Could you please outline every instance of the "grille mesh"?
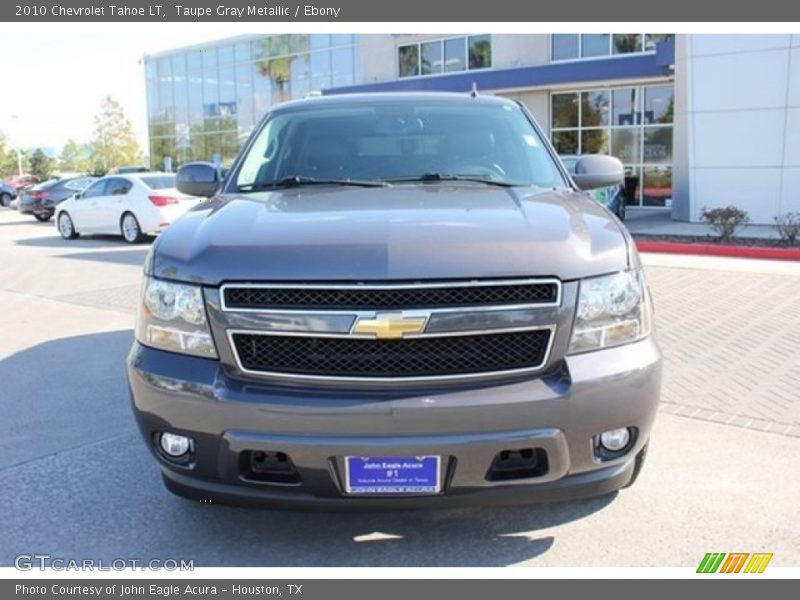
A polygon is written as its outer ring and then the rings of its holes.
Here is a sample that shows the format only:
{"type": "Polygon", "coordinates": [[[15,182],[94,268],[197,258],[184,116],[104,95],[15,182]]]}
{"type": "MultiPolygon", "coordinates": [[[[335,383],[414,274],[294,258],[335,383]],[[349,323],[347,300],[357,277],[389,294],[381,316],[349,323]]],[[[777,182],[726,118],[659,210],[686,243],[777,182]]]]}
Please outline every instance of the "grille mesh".
{"type": "Polygon", "coordinates": [[[243,367],[248,370],[307,375],[378,378],[385,377],[430,377],[500,371],[537,367],[543,363],[551,334],[550,330],[535,330],[511,333],[384,340],[264,335],[239,333],[233,335],[234,345],[243,367]]]}
{"type": "Polygon", "coordinates": [[[231,309],[335,309],[339,310],[358,309],[371,309],[375,310],[473,306],[490,306],[520,304],[542,304],[557,301],[558,285],[551,282],[442,287],[417,287],[386,289],[365,288],[359,289],[326,288],[322,289],[302,288],[229,287],[224,290],[226,306],[231,309]]]}

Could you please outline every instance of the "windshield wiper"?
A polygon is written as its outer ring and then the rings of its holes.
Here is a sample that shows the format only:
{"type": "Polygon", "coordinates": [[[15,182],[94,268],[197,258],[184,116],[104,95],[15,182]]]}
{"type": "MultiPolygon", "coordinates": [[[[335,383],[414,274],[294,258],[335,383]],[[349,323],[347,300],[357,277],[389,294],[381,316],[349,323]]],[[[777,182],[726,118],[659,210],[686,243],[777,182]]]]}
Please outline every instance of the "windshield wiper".
{"type": "Polygon", "coordinates": [[[335,185],[365,187],[386,187],[390,184],[385,181],[373,180],[339,179],[333,178],[321,178],[293,175],[274,181],[242,185],[238,187],[238,191],[255,191],[271,189],[286,188],[308,185],[335,185]]]}
{"type": "Polygon", "coordinates": [[[427,172],[420,175],[383,178],[383,181],[394,182],[414,182],[418,181],[422,182],[453,181],[466,181],[482,183],[503,187],[515,187],[527,185],[522,183],[495,179],[478,175],[460,174],[453,174],[438,172],[427,172]]]}

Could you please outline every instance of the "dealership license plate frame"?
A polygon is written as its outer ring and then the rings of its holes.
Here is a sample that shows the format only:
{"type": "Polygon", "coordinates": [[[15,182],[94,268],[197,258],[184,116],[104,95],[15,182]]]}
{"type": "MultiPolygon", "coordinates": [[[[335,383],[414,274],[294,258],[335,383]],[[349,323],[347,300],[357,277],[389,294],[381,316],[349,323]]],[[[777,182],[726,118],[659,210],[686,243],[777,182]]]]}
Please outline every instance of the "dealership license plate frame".
{"type": "Polygon", "coordinates": [[[418,456],[344,456],[344,485],[347,495],[382,496],[415,495],[435,495],[441,493],[442,488],[441,455],[422,455],[418,456]],[[364,475],[367,462],[376,463],[379,460],[383,466],[371,468],[376,472],[383,471],[382,482],[370,484],[365,481],[364,475]],[[408,480],[417,468],[409,466],[404,468],[403,463],[420,464],[419,468],[424,475],[425,482],[415,483],[409,483],[408,480]],[[396,474],[387,474],[386,471],[396,471],[396,474]]]}

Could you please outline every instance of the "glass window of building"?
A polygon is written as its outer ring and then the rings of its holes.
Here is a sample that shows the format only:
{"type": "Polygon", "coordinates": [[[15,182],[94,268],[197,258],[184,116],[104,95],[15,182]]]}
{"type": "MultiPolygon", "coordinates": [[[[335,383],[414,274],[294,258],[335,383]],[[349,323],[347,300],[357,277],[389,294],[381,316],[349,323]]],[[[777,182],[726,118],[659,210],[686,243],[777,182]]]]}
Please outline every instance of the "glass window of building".
{"type": "Polygon", "coordinates": [[[667,41],[668,40],[674,38],[674,34],[645,34],[644,39],[644,51],[655,51],[656,47],[656,44],[667,41]]]}
{"type": "Polygon", "coordinates": [[[290,98],[295,99],[301,98],[307,95],[310,91],[310,58],[308,54],[302,54],[291,58],[290,63],[290,88],[289,92],[290,98]]]}
{"type": "Polygon", "coordinates": [[[423,75],[436,75],[444,73],[491,68],[492,64],[492,51],[491,36],[487,34],[480,35],[455,37],[431,40],[410,44],[403,44],[397,47],[398,65],[398,74],[399,78],[423,75]]]}
{"type": "Polygon", "coordinates": [[[634,191],[628,199],[629,204],[641,206],[662,207],[670,205],[672,192],[673,126],[674,88],[671,84],[631,86],[610,89],[552,93],[551,98],[551,138],[556,151],[563,155],[576,155],[596,153],[608,153],[620,159],[625,167],[627,182],[634,191]]]}
{"type": "Polygon", "coordinates": [[[236,63],[240,63],[249,62],[251,59],[251,47],[249,42],[241,42],[234,45],[234,55],[236,63]]]}
{"type": "Polygon", "coordinates": [[[227,45],[217,47],[217,59],[219,65],[223,65],[232,64],[234,61],[234,47],[227,45]]]}
{"type": "Polygon", "coordinates": [[[329,87],[340,87],[353,85],[356,83],[355,78],[356,67],[355,66],[355,56],[352,45],[349,47],[343,47],[335,48],[330,51],[331,59],[332,81],[329,87]]]}
{"type": "Polygon", "coordinates": [[[580,57],[580,34],[553,34],[551,38],[552,46],[552,61],[576,59],[580,57]]]}
{"type": "Polygon", "coordinates": [[[190,160],[213,160],[216,156],[225,164],[230,163],[256,123],[274,104],[307,95],[310,91],[352,85],[361,79],[356,62],[359,50],[358,40],[352,34],[328,35],[287,34],[261,37],[214,45],[198,50],[179,51],[144,60],[147,91],[151,165],[160,169],[166,156],[172,157],[174,169],[190,160]]]}
{"type": "Polygon", "coordinates": [[[443,49],[441,40],[421,44],[421,74],[426,75],[437,74],[443,72],[443,49]]]}
{"type": "Polygon", "coordinates": [[[673,37],[675,34],[644,34],[640,33],[622,34],[599,34],[551,34],[551,61],[570,60],[647,52],[654,52],[657,44],[673,37]]]}
{"type": "Polygon", "coordinates": [[[635,33],[637,34],[613,34],[613,47],[612,49],[614,54],[622,54],[642,52],[643,44],[643,34],[635,33]]]}
{"type": "Polygon", "coordinates": [[[412,44],[398,47],[398,69],[399,77],[407,77],[419,75],[419,44],[412,44]]]}
{"type": "Polygon", "coordinates": [[[352,45],[356,43],[355,36],[352,34],[330,34],[330,47],[336,47],[348,45],[352,45]]]}
{"type": "Polygon", "coordinates": [[[628,126],[640,123],[640,111],[639,100],[641,93],[641,89],[637,87],[617,89],[613,91],[613,124],[617,126],[628,126]]]}
{"type": "Polygon", "coordinates": [[[468,37],[468,66],[469,70],[490,68],[492,60],[491,49],[491,41],[489,35],[479,35],[468,37]]]}
{"type": "Polygon", "coordinates": [[[644,106],[643,115],[645,124],[662,123],[672,123],[673,119],[674,101],[674,91],[671,85],[664,86],[652,86],[645,88],[644,95],[644,106]]]}
{"type": "Polygon", "coordinates": [[[581,37],[581,49],[582,57],[591,57],[604,56],[610,54],[610,34],[583,34],[581,37]]]}
{"type": "Polygon", "coordinates": [[[577,128],[579,123],[578,93],[558,93],[552,95],[552,113],[553,117],[552,124],[553,128],[577,128]]]}
{"type": "Polygon", "coordinates": [[[313,91],[318,91],[332,87],[332,75],[331,52],[325,50],[320,51],[313,51],[310,55],[310,68],[311,76],[310,89],[313,91]]]}
{"type": "Polygon", "coordinates": [[[444,64],[446,72],[451,72],[462,71],[466,69],[466,38],[453,38],[444,41],[444,64]]]}
{"type": "Polygon", "coordinates": [[[165,57],[158,60],[158,80],[159,90],[158,95],[159,99],[158,120],[162,122],[171,121],[174,105],[172,77],[172,65],[170,57],[165,57]]]}
{"type": "Polygon", "coordinates": [[[188,95],[189,105],[189,115],[190,123],[194,124],[200,122],[203,118],[203,87],[202,54],[198,51],[188,53],[187,58],[188,95]]]}
{"type": "Polygon", "coordinates": [[[272,82],[269,71],[266,67],[269,64],[264,61],[252,63],[253,99],[254,97],[254,111],[256,120],[268,111],[272,101],[272,82]]]}
{"type": "Polygon", "coordinates": [[[252,81],[252,71],[249,63],[245,62],[235,64],[236,92],[237,114],[237,128],[240,135],[247,135],[251,130],[254,125],[254,91],[252,81]]]}
{"type": "Polygon", "coordinates": [[[202,51],[203,83],[204,117],[209,119],[217,117],[219,113],[218,67],[216,59],[216,48],[210,48],[202,51]]]}

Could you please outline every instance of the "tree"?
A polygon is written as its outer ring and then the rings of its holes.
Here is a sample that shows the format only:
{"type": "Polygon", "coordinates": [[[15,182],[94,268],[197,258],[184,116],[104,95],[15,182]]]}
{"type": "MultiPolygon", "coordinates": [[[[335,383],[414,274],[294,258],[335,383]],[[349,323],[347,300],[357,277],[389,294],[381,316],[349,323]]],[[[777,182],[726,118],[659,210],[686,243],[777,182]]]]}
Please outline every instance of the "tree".
{"type": "Polygon", "coordinates": [[[30,174],[38,178],[39,180],[44,181],[50,178],[53,168],[53,160],[44,153],[41,148],[37,148],[30,157],[30,174]]]}
{"type": "MultiPolygon", "coordinates": [[[[16,149],[8,145],[5,134],[0,131],[0,179],[5,179],[18,174],[18,166],[17,153],[16,149]]],[[[27,173],[29,167],[27,154],[24,150],[22,153],[22,170],[27,173]]]]}
{"type": "Polygon", "coordinates": [[[59,167],[61,171],[74,172],[87,172],[91,169],[85,148],[77,143],[73,139],[68,139],[63,148],[59,160],[59,167]]]}
{"type": "Polygon", "coordinates": [[[134,135],[131,123],[126,117],[120,104],[108,95],[103,99],[99,111],[94,118],[94,129],[90,145],[90,163],[95,174],[107,173],[110,169],[125,165],[137,164],[140,156],[139,148],[134,135]]]}

